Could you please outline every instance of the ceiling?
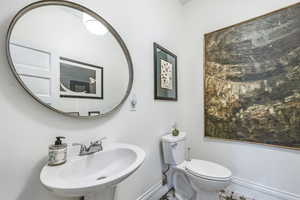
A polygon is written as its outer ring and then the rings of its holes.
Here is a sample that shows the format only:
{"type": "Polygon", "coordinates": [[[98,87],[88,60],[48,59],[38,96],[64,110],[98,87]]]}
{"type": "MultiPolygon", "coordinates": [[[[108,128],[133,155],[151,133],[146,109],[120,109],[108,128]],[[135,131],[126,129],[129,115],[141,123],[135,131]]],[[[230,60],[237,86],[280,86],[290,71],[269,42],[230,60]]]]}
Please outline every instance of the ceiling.
{"type": "Polygon", "coordinates": [[[187,3],[192,0],[179,0],[181,4],[185,5],[187,3]]]}

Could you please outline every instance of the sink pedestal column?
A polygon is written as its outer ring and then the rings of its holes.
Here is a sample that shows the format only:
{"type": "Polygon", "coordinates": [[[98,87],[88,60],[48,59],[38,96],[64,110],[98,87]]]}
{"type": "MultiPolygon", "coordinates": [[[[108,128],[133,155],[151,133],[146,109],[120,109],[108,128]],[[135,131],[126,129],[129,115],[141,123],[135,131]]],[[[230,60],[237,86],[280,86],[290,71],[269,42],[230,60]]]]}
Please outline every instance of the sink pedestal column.
{"type": "Polygon", "coordinates": [[[115,196],[116,186],[111,186],[113,187],[102,188],[104,189],[98,189],[100,190],[94,193],[90,193],[86,195],[85,195],[83,199],[86,200],[115,200],[115,196]]]}

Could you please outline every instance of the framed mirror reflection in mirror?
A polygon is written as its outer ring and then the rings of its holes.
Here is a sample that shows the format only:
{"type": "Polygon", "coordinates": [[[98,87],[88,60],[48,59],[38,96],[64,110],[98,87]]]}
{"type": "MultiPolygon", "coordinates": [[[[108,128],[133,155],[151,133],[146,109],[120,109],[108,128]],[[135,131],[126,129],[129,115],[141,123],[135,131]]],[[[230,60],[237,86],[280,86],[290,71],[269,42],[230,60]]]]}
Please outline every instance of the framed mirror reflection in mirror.
{"type": "Polygon", "coordinates": [[[80,5],[66,1],[51,0],[49,1],[41,1],[31,4],[19,11],[12,21],[8,30],[6,43],[7,57],[11,68],[15,76],[25,90],[35,99],[40,103],[54,111],[73,117],[86,117],[103,116],[118,109],[126,99],[131,91],[133,79],[133,70],[132,61],[128,50],[123,40],[114,28],[106,21],[94,12],[80,5]]]}

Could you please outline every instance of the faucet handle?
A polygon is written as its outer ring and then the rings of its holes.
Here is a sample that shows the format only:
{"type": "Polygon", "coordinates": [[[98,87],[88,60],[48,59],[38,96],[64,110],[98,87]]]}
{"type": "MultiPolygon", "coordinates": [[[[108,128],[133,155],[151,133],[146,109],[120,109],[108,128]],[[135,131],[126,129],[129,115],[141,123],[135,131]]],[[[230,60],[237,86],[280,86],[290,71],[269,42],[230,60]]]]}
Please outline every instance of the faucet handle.
{"type": "Polygon", "coordinates": [[[101,144],[103,140],[107,139],[107,137],[103,137],[98,140],[93,143],[95,144],[101,144]]]}

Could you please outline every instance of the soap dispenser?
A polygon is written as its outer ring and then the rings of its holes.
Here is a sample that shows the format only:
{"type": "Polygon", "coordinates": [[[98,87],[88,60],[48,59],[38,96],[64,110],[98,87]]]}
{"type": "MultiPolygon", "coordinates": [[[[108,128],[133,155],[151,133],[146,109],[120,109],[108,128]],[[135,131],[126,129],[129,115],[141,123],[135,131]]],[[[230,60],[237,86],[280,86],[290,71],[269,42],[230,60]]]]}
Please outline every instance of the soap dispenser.
{"type": "Polygon", "coordinates": [[[67,160],[67,145],[66,143],[62,143],[62,139],[65,139],[65,137],[59,136],[60,137],[56,137],[56,140],[54,145],[50,145],[49,148],[49,152],[48,165],[51,166],[55,166],[64,164],[67,160]]]}

